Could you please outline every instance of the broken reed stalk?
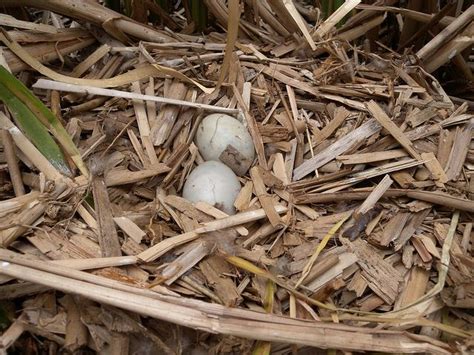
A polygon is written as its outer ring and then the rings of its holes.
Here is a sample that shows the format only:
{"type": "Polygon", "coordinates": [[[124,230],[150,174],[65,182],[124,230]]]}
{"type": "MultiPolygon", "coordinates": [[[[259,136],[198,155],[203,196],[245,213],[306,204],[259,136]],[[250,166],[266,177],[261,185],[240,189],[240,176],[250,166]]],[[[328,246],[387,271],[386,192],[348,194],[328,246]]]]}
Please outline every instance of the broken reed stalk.
{"type": "MultiPolygon", "coordinates": [[[[383,195],[384,198],[400,197],[404,196],[434,204],[464,211],[474,212],[474,201],[455,197],[444,193],[433,191],[421,191],[405,189],[388,189],[383,195]]],[[[325,203],[341,201],[360,200],[364,200],[371,193],[372,189],[359,189],[356,191],[346,191],[343,193],[308,194],[300,196],[295,196],[296,203],[325,203]]]]}
{"type": "Polygon", "coordinates": [[[8,131],[16,145],[31,162],[42,172],[43,172],[48,179],[54,181],[60,181],[66,178],[54,167],[22,133],[6,116],[3,112],[0,112],[0,127],[8,131]]]}
{"type": "MultiPolygon", "coordinates": [[[[71,259],[53,260],[49,260],[48,263],[65,267],[70,268],[76,270],[88,270],[105,268],[112,267],[119,267],[137,264],[138,262],[138,258],[134,256],[121,256],[117,257],[94,258],[86,259],[71,259]]],[[[3,283],[7,281],[6,279],[2,279],[3,283]]]]}
{"type": "Polygon", "coordinates": [[[40,191],[35,191],[33,190],[27,194],[23,195],[17,197],[2,201],[0,201],[0,217],[3,217],[9,214],[17,211],[36,200],[38,200],[41,195],[40,191]]]}
{"type": "Polygon", "coordinates": [[[12,138],[9,132],[5,129],[1,129],[1,139],[3,144],[3,148],[7,164],[8,164],[8,170],[13,186],[14,191],[16,196],[20,196],[25,194],[24,186],[22,180],[14,145],[12,138]]]}
{"type": "Polygon", "coordinates": [[[82,2],[78,3],[73,0],[3,0],[2,5],[7,7],[12,6],[26,6],[46,10],[64,15],[70,17],[93,23],[103,28],[112,36],[118,39],[126,42],[126,37],[122,34],[133,36],[143,40],[154,42],[173,42],[174,38],[170,37],[162,31],[159,31],[150,26],[143,25],[124,16],[97,3],[89,2],[82,2]]]}
{"type": "MultiPolygon", "coordinates": [[[[296,8],[294,3],[290,0],[282,0],[283,3],[288,13],[294,21],[302,33],[304,37],[313,51],[317,48],[315,43],[310,33],[307,28],[306,24],[305,24],[301,15],[296,8]]],[[[355,0],[356,2],[360,2],[360,0],[355,0]]]]}
{"type": "Polygon", "coordinates": [[[239,113],[239,109],[234,109],[186,101],[163,97],[139,94],[110,89],[106,89],[89,86],[85,86],[65,83],[44,79],[40,79],[32,86],[36,88],[54,90],[90,95],[90,94],[102,96],[117,97],[139,100],[150,101],[159,103],[199,109],[206,111],[225,113],[230,114],[230,115],[239,113]]]}
{"type": "Polygon", "coordinates": [[[334,27],[351,11],[362,1],[360,0],[347,0],[323,22],[320,26],[315,29],[313,37],[321,38],[324,36],[334,27]]]}
{"type": "Polygon", "coordinates": [[[474,23],[471,23],[467,28],[436,51],[431,58],[427,59],[424,63],[425,69],[428,73],[432,73],[442,65],[452,59],[454,53],[458,54],[463,52],[463,51],[474,43],[474,23]]]}
{"type": "Polygon", "coordinates": [[[471,6],[439,33],[430,41],[416,53],[417,57],[422,61],[426,60],[432,55],[433,55],[438,48],[445,43],[474,18],[474,5],[471,6]]]}
{"type": "Polygon", "coordinates": [[[365,350],[394,352],[401,351],[409,344],[411,351],[418,352],[427,351],[438,354],[449,354],[448,350],[442,342],[431,342],[426,338],[409,337],[400,331],[370,330],[345,325],[308,322],[303,320],[292,320],[281,316],[263,315],[250,311],[226,308],[219,305],[213,305],[213,313],[207,314],[201,310],[168,302],[163,297],[151,291],[137,289],[130,286],[120,286],[117,282],[79,271],[47,265],[43,262],[30,262],[21,257],[0,251],[0,258],[3,262],[0,267],[2,274],[47,286],[64,292],[82,296],[106,304],[177,324],[209,332],[214,332],[260,340],[293,343],[324,348],[342,348],[350,351],[365,350]],[[374,333],[384,337],[384,342],[373,341],[374,333]],[[103,286],[104,283],[117,285],[115,289],[103,286]],[[341,345],[340,338],[351,339],[341,345]]]}
{"type": "MultiPolygon", "coordinates": [[[[27,50],[30,55],[42,63],[46,63],[57,59],[62,56],[65,56],[73,52],[82,50],[82,49],[86,48],[95,43],[95,39],[88,36],[64,41],[57,43],[55,42],[39,43],[24,45],[25,50],[27,50]]],[[[17,73],[21,71],[30,69],[30,66],[24,62],[18,59],[18,58],[14,53],[9,50],[4,50],[3,54],[8,65],[12,72],[13,73],[17,73]]]]}
{"type": "MultiPolygon", "coordinates": [[[[464,322],[461,308],[472,303],[472,298],[459,298],[468,270],[472,224],[465,223],[466,213],[454,215],[448,230],[449,208],[473,212],[472,201],[458,196],[472,196],[472,181],[469,177],[472,116],[466,112],[467,104],[458,108],[427,69],[445,60],[450,48],[461,48],[469,24],[460,25],[450,36],[453,47],[439,45],[420,67],[400,66],[399,55],[385,47],[385,23],[387,12],[398,12],[398,20],[420,19],[427,26],[438,18],[442,27],[454,22],[455,18],[387,7],[366,6],[337,31],[334,25],[360,1],[347,1],[327,21],[309,31],[315,38],[301,38],[318,17],[300,5],[284,0],[264,4],[248,0],[243,7],[249,13],[239,21],[239,1],[206,0],[210,12],[228,32],[226,44],[224,34],[212,34],[206,43],[198,42],[179,21],[172,25],[183,31],[164,43],[132,43],[127,33],[116,30],[116,18],[99,24],[129,46],[118,44],[97,45],[66,60],[60,74],[39,63],[39,58],[25,50],[29,43],[46,41],[51,52],[50,30],[57,32],[58,47],[77,38],[91,40],[86,30],[57,28],[63,19],[54,14],[48,14],[55,27],[37,27],[42,33],[11,30],[3,40],[11,49],[4,53],[17,61],[15,53],[37,71],[51,79],[37,82],[53,95],[44,97],[55,112],[60,113],[64,102],[72,103],[67,128],[85,159],[97,155],[111,169],[94,181],[95,203],[74,202],[90,183],[83,175],[67,182],[69,189],[57,202],[51,201],[55,195],[34,193],[0,202],[3,232],[25,258],[0,249],[0,263],[4,268],[0,284],[17,277],[29,280],[0,286],[2,300],[43,292],[51,287],[86,296],[103,304],[94,304],[93,310],[111,311],[108,304],[200,330],[261,340],[254,350],[269,351],[271,341],[353,351],[370,351],[446,353],[454,350],[442,341],[445,333],[459,337],[459,345],[470,333],[436,321],[444,307],[460,307],[449,315],[448,321],[464,322]],[[202,115],[197,109],[240,115],[250,131],[258,157],[254,167],[241,173],[243,187],[236,202],[237,216],[226,216],[208,205],[193,204],[178,196],[188,174],[203,159],[192,142],[202,115]],[[353,48],[349,42],[369,32],[377,53],[353,48]],[[349,238],[332,236],[350,214],[349,238]],[[227,79],[219,91],[198,84],[205,78],[206,84],[227,79]],[[260,310],[288,313],[289,318],[245,310],[260,310]],[[73,92],[60,100],[58,88],[73,92]],[[134,255],[129,257],[92,258],[103,255],[134,255]],[[37,261],[38,255],[57,260],[50,262],[37,261]],[[73,268],[94,269],[93,273],[79,272],[73,268]],[[123,86],[122,91],[97,88],[123,86]],[[64,213],[73,217],[63,223],[64,213]],[[390,190],[392,183],[403,188],[390,190]],[[444,282],[449,267],[449,283],[444,282]]],[[[40,329],[32,317],[26,327],[71,349],[87,342],[86,322],[68,295],[55,319],[66,308],[68,325],[58,324],[66,339],[40,329]],[[77,338],[71,337],[73,323],[82,330],[77,338]]],[[[37,174],[45,169],[20,152],[17,156],[25,162],[23,184],[33,189],[49,189],[52,175],[37,174]]],[[[108,329],[113,352],[126,352],[128,339],[135,335],[108,329]]],[[[55,296],[49,293],[35,296],[34,301],[55,296]]],[[[17,26],[32,27],[37,25],[17,22],[17,26]]],[[[153,331],[136,322],[145,333],[153,331]]]]}
{"type": "MultiPolygon", "coordinates": [[[[205,223],[203,226],[192,231],[168,238],[149,248],[138,255],[137,257],[144,262],[149,262],[154,260],[165,253],[178,246],[189,242],[198,238],[200,234],[224,229],[240,225],[249,222],[258,220],[266,217],[265,209],[252,210],[254,211],[243,212],[230,216],[205,223]]],[[[280,205],[276,205],[275,209],[277,213],[283,213],[287,211],[286,207],[280,205]]]]}

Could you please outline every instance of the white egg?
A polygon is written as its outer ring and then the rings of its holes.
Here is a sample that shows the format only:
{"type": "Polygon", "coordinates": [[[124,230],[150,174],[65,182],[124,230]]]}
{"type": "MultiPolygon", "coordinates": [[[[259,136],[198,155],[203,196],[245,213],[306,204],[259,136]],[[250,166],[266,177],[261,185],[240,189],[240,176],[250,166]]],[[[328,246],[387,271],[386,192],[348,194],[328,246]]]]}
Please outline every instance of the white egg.
{"type": "Polygon", "coordinates": [[[237,196],[240,191],[240,184],[236,176],[232,170],[223,163],[216,161],[208,161],[196,167],[190,174],[184,184],[183,193],[183,197],[192,202],[196,202],[200,201],[208,203],[228,214],[235,214],[235,209],[233,205],[237,196]]]}
{"type": "Polygon", "coordinates": [[[217,113],[206,116],[200,124],[197,130],[195,140],[197,146],[203,158],[207,161],[212,160],[219,161],[221,153],[230,145],[238,152],[240,157],[239,162],[240,168],[236,170],[234,166],[229,166],[238,174],[244,173],[250,168],[255,156],[253,141],[246,127],[238,120],[226,114],[217,113]]]}

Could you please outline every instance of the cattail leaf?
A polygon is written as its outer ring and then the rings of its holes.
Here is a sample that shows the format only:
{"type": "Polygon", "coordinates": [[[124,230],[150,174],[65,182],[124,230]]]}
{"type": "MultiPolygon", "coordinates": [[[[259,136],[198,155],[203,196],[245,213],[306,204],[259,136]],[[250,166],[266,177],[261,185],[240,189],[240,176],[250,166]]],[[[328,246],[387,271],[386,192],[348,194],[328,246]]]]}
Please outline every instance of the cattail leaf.
{"type": "Polygon", "coordinates": [[[71,177],[72,173],[60,148],[42,124],[28,108],[14,95],[3,85],[5,81],[0,81],[0,100],[4,102],[15,119],[16,123],[28,138],[58,171],[71,177]]]}
{"type": "MultiPolygon", "coordinates": [[[[87,168],[83,161],[77,148],[59,120],[32,92],[2,66],[0,66],[0,81],[5,89],[7,91],[20,102],[29,110],[35,120],[40,123],[49,130],[59,143],[65,152],[73,161],[84,176],[89,176],[87,168]]],[[[36,144],[34,139],[30,135],[34,133],[24,130],[25,133],[37,147],[41,151],[40,147],[36,144]]],[[[15,116],[17,122],[23,127],[27,126],[24,122],[20,122],[19,118],[15,116]]]]}

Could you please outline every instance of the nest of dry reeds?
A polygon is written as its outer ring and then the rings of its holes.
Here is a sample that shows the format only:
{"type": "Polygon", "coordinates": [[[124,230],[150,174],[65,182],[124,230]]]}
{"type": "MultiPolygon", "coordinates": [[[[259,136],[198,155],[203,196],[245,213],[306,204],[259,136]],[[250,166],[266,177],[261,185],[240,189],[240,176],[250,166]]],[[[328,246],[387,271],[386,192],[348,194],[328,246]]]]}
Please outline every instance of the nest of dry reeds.
{"type": "MultiPolygon", "coordinates": [[[[0,17],[0,125],[1,131],[0,184],[0,353],[202,354],[206,353],[305,354],[331,349],[339,352],[450,353],[472,351],[473,247],[474,177],[472,55],[474,6],[461,1],[396,2],[349,0],[345,2],[269,1],[106,1],[114,11],[95,1],[3,0],[0,17]],[[239,171],[240,190],[234,204],[237,213],[229,216],[213,204],[184,200],[181,192],[190,172],[204,160],[193,138],[205,115],[218,112],[229,114],[246,126],[256,150],[250,170],[239,171]]],[[[239,153],[225,163],[238,171],[239,153]]]]}

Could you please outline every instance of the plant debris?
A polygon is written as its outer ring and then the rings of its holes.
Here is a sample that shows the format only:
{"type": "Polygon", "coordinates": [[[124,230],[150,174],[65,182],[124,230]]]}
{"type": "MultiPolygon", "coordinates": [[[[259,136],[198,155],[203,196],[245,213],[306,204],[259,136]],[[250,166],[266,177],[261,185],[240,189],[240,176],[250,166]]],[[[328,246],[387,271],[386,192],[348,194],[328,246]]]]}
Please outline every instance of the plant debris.
{"type": "Polygon", "coordinates": [[[426,8],[411,0],[405,8],[396,1],[368,1],[322,2],[321,8],[300,0],[252,1],[225,0],[183,1],[107,1],[108,6],[131,16],[118,13],[94,1],[52,0],[2,0],[0,19],[0,130],[0,226],[0,352],[47,353],[89,351],[106,354],[313,353],[314,348],[353,352],[422,353],[444,354],[472,352],[474,293],[473,279],[474,149],[474,111],[473,76],[474,6],[461,1],[426,1],[426,8]],[[232,216],[205,202],[192,203],[182,197],[183,185],[193,169],[205,161],[194,141],[198,126],[209,113],[225,113],[240,121],[249,132],[256,152],[252,163],[230,144],[219,158],[236,172],[241,186],[232,216]]]}

